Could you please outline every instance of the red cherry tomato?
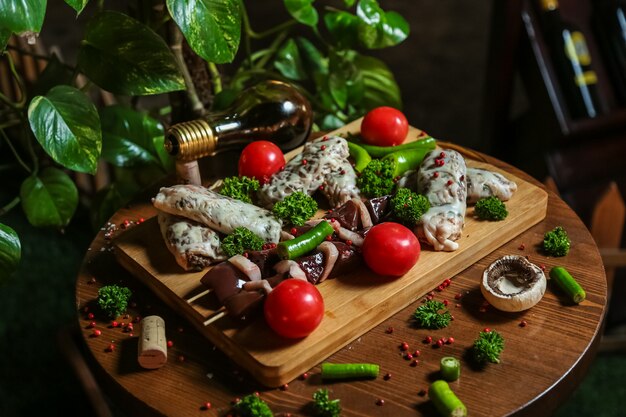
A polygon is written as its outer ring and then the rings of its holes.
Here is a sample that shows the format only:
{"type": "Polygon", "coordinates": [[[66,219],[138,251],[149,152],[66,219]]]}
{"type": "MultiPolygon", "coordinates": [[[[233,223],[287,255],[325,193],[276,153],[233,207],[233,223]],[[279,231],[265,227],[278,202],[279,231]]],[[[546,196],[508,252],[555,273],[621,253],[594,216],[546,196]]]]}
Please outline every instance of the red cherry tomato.
{"type": "Polygon", "coordinates": [[[239,159],[238,167],[239,175],[255,178],[262,184],[269,182],[271,176],[282,169],[285,165],[285,159],[283,154],[279,147],[273,143],[268,141],[256,141],[247,145],[243,150],[239,159]]]}
{"type": "Polygon", "coordinates": [[[391,107],[378,107],[367,113],[364,118],[361,125],[361,135],[363,142],[373,145],[382,146],[395,146],[401,144],[406,139],[408,132],[408,122],[403,113],[396,109],[391,107]]]}
{"type": "Polygon", "coordinates": [[[418,240],[411,230],[401,224],[390,222],[386,222],[377,225],[371,228],[365,238],[362,247],[362,251],[365,262],[369,268],[378,274],[392,276],[399,276],[403,275],[411,269],[419,259],[421,248],[418,240]]]}
{"type": "Polygon", "coordinates": [[[322,296],[316,287],[307,281],[292,278],[283,281],[268,294],[264,306],[264,316],[269,326],[280,335],[287,338],[301,338],[310,334],[322,321],[324,313],[324,304],[322,296]]]}

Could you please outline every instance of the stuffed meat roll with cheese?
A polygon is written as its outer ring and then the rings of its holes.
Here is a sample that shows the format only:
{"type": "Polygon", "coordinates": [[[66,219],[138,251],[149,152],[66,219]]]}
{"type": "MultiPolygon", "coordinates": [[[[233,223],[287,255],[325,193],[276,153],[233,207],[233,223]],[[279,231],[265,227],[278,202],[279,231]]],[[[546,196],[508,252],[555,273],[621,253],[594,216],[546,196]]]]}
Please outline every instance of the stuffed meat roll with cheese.
{"type": "Polygon", "coordinates": [[[467,168],[467,204],[475,204],[479,199],[494,196],[503,201],[508,201],[517,189],[517,184],[509,180],[499,173],[479,168],[467,168]]]}
{"type": "Polygon", "coordinates": [[[319,189],[324,193],[334,208],[359,195],[358,189],[356,185],[356,176],[352,167],[348,161],[349,153],[347,141],[340,137],[323,137],[304,145],[303,151],[288,162],[283,170],[273,175],[270,183],[264,185],[258,192],[258,196],[262,205],[269,208],[293,193],[299,191],[311,195],[319,189]]]}
{"type": "Polygon", "coordinates": [[[265,241],[277,243],[279,241],[282,224],[267,210],[211,191],[204,187],[190,184],[162,187],[153,201],[153,205],[161,211],[178,216],[194,220],[207,226],[216,231],[229,235],[236,227],[245,227],[265,241]]]}
{"type": "Polygon", "coordinates": [[[452,150],[434,150],[426,155],[418,171],[418,192],[426,196],[429,200],[431,207],[422,217],[416,229],[416,233],[420,238],[425,239],[436,251],[453,251],[459,248],[456,241],[460,238],[464,224],[464,220],[466,209],[466,177],[467,171],[465,161],[461,154],[452,150]]]}
{"type": "Polygon", "coordinates": [[[163,212],[159,212],[158,217],[158,221],[162,235],[168,248],[175,258],[178,264],[184,269],[188,271],[199,271],[210,264],[227,259],[222,251],[218,234],[206,226],[188,219],[171,215],[163,212]]]}

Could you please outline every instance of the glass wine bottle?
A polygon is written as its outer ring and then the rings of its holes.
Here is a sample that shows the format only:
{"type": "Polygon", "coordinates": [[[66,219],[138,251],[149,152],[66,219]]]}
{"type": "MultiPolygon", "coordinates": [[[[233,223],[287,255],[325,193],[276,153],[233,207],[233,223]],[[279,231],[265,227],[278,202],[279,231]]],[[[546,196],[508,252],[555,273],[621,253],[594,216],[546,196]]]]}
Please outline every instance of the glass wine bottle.
{"type": "Polygon", "coordinates": [[[617,99],[621,106],[626,106],[626,1],[622,0],[595,0],[593,3],[593,15],[592,19],[594,31],[596,35],[604,61],[606,64],[617,99]]]}
{"type": "Polygon", "coordinates": [[[241,149],[251,142],[257,140],[266,140],[274,142],[284,152],[292,149],[303,143],[309,135],[312,124],[312,111],[309,102],[295,87],[281,81],[267,80],[242,91],[228,108],[222,111],[208,114],[204,118],[176,124],[170,127],[166,134],[165,141],[165,149],[179,161],[192,161],[202,157],[219,153],[223,151],[241,149]]]}
{"type": "Polygon", "coordinates": [[[560,13],[558,0],[540,0],[541,7],[543,12],[543,21],[546,40],[549,46],[553,64],[570,113],[573,119],[588,118],[596,117],[600,112],[600,107],[597,89],[597,75],[592,66],[592,60],[584,34],[576,27],[570,23],[563,20],[560,13]]]}

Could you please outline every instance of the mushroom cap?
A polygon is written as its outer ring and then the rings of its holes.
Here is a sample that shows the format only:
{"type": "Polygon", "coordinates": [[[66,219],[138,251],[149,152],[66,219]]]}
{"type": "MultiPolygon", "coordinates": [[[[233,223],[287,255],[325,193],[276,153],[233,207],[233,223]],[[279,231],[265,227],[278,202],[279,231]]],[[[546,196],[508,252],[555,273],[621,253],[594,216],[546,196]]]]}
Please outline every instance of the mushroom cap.
{"type": "Polygon", "coordinates": [[[503,311],[514,312],[522,311],[533,307],[544,296],[547,282],[544,272],[538,266],[528,261],[525,257],[516,255],[509,255],[499,258],[483,271],[481,286],[481,292],[488,302],[496,308],[503,311]]]}

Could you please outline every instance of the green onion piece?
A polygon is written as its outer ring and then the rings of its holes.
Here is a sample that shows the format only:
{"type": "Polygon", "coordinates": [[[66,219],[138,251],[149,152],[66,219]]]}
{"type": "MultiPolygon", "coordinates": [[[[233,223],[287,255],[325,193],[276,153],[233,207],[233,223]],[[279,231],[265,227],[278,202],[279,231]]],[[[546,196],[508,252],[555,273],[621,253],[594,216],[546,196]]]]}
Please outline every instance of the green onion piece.
{"type": "Polygon", "coordinates": [[[557,266],[552,268],[549,274],[551,278],[555,281],[560,288],[564,290],[571,299],[577,304],[582,302],[586,298],[586,294],[582,287],[578,283],[570,274],[564,267],[557,266]]]}
{"type": "Polygon", "coordinates": [[[443,379],[447,381],[453,381],[457,380],[460,376],[461,369],[461,365],[459,360],[453,357],[442,357],[440,364],[440,372],[443,379]]]}
{"type": "Polygon", "coordinates": [[[297,237],[291,240],[285,241],[278,243],[277,248],[278,255],[283,259],[295,259],[315,249],[319,244],[323,242],[326,237],[332,234],[335,231],[328,221],[321,221],[321,222],[308,231],[297,237]]]}
{"type": "Polygon", "coordinates": [[[352,142],[348,142],[348,145],[350,156],[354,159],[355,163],[354,167],[355,171],[360,172],[368,165],[372,158],[365,149],[361,146],[357,144],[352,142]]]}
{"type": "Polygon", "coordinates": [[[467,416],[467,410],[465,406],[450,388],[447,382],[442,380],[437,380],[430,385],[429,392],[429,397],[442,417],[463,417],[467,416]]]}
{"type": "Polygon", "coordinates": [[[377,378],[379,371],[379,365],[362,363],[349,364],[345,364],[323,363],[321,366],[321,375],[323,379],[341,379],[364,378],[377,378]]]}

